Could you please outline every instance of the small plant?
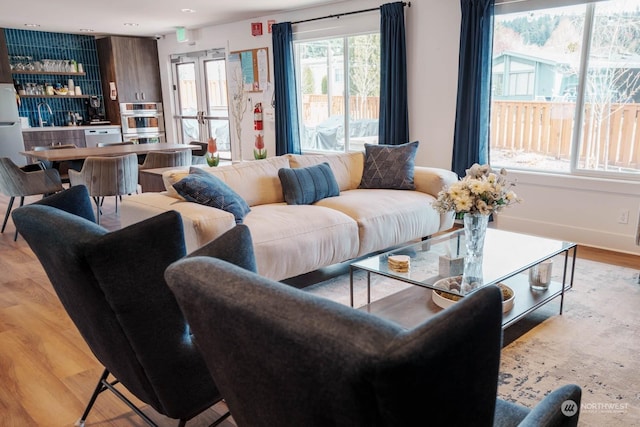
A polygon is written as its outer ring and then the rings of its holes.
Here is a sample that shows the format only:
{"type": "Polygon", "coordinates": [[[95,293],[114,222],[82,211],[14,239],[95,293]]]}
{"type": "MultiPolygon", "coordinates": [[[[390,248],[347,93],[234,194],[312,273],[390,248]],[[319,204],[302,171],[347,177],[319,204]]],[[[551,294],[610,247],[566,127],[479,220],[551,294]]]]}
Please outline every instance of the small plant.
{"type": "Polygon", "coordinates": [[[267,151],[264,144],[263,137],[262,135],[258,134],[255,139],[254,158],[257,160],[262,159],[266,159],[267,155],[267,151]]]}
{"type": "Polygon", "coordinates": [[[219,159],[219,154],[217,150],[217,144],[215,138],[210,137],[208,140],[208,144],[206,158],[207,163],[210,167],[214,167],[218,166],[220,158],[219,159]]]}

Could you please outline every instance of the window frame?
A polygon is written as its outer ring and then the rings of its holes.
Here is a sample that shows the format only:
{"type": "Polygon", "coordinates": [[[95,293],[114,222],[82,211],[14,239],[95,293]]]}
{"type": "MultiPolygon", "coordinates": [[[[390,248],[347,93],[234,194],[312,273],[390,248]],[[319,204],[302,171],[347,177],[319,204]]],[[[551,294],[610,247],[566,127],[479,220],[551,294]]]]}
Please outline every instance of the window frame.
{"type": "MultiPolygon", "coordinates": [[[[591,48],[591,42],[594,29],[594,17],[596,13],[596,3],[607,0],[595,0],[589,1],[577,0],[496,0],[495,4],[494,15],[499,15],[556,8],[560,7],[583,4],[585,8],[585,17],[580,56],[580,61],[575,103],[574,124],[572,131],[569,171],[539,169],[530,167],[517,167],[509,166],[509,168],[529,172],[552,174],[580,176],[591,178],[636,181],[640,181],[640,172],[626,172],[604,171],[579,167],[580,159],[580,152],[583,142],[584,128],[585,96],[588,74],[589,56],[591,48]]],[[[503,71],[502,94],[498,96],[514,96],[510,89],[510,79],[515,74],[509,71],[508,76],[503,71]]],[[[493,58],[490,64],[492,71],[491,75],[493,79],[493,58]]],[[[491,101],[493,101],[495,93],[491,93],[491,101]]],[[[495,166],[502,166],[498,162],[495,166]]]]}

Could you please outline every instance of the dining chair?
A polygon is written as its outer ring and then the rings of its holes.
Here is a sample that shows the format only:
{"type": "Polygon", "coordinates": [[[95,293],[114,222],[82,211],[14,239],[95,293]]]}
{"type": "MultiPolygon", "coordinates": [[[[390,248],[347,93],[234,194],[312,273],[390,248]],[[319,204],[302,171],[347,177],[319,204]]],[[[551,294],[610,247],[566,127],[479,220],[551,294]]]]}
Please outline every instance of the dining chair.
{"type": "MultiPolygon", "coordinates": [[[[59,173],[56,169],[42,169],[29,171],[30,165],[21,168],[15,164],[12,160],[3,156],[0,160],[0,191],[4,194],[10,197],[2,226],[1,232],[4,232],[11,211],[16,197],[20,197],[20,206],[24,206],[24,200],[26,196],[37,195],[42,194],[43,196],[63,190],[62,184],[59,173]]],[[[14,237],[14,241],[17,240],[18,233],[17,228],[14,237]]]]}
{"type": "Polygon", "coordinates": [[[122,156],[104,157],[99,156],[86,158],[80,171],[69,170],[70,186],[85,185],[87,188],[96,205],[96,215],[97,223],[100,223],[101,208],[105,197],[110,196],[116,196],[115,211],[118,212],[118,200],[123,195],[131,194],[137,192],[138,182],[138,163],[136,154],[130,154],[122,156]]]}
{"type": "Polygon", "coordinates": [[[139,166],[139,170],[178,166],[190,166],[192,161],[191,154],[191,150],[180,150],[178,151],[160,151],[147,153],[144,162],[139,166]]]}
{"type": "Polygon", "coordinates": [[[192,164],[206,164],[206,157],[208,146],[208,142],[192,141],[188,144],[193,145],[197,145],[201,147],[200,148],[192,151],[191,156],[192,154],[192,164]]]}
{"type": "MultiPolygon", "coordinates": [[[[69,183],[68,169],[79,170],[82,168],[83,160],[74,160],[58,162],[55,162],[44,160],[37,161],[46,169],[57,169],[63,183],[69,183]]],[[[51,145],[31,147],[33,151],[43,151],[61,149],[72,149],[79,148],[74,144],[51,144],[51,145]]]]}

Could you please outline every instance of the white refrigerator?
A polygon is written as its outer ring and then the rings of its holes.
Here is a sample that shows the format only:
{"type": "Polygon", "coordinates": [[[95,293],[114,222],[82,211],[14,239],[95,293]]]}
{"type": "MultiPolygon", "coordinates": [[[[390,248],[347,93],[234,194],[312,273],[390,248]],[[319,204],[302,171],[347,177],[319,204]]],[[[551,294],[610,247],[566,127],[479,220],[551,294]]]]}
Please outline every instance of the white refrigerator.
{"type": "Polygon", "coordinates": [[[26,157],[20,154],[20,151],[24,151],[24,144],[22,134],[22,129],[18,112],[15,90],[13,84],[0,84],[0,157],[8,157],[15,163],[20,166],[24,166],[27,162],[26,157]]]}

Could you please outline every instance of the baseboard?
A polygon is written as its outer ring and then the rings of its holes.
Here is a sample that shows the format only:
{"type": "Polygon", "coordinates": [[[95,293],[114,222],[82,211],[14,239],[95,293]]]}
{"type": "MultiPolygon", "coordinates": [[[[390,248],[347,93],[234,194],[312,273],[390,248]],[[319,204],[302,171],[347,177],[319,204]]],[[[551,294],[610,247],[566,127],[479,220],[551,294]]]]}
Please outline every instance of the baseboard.
{"type": "Polygon", "coordinates": [[[496,228],[504,230],[536,235],[556,239],[569,241],[588,246],[635,255],[640,255],[640,247],[636,245],[636,236],[627,235],[594,229],[589,229],[582,227],[576,227],[564,224],[558,224],[514,217],[499,215],[495,224],[496,228]]]}

